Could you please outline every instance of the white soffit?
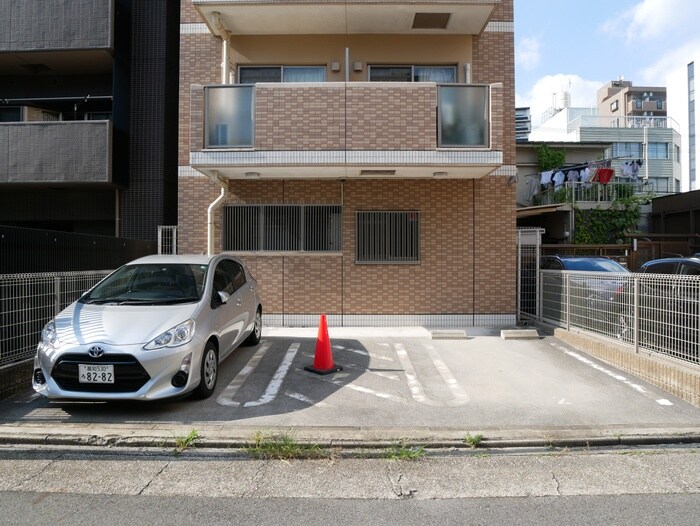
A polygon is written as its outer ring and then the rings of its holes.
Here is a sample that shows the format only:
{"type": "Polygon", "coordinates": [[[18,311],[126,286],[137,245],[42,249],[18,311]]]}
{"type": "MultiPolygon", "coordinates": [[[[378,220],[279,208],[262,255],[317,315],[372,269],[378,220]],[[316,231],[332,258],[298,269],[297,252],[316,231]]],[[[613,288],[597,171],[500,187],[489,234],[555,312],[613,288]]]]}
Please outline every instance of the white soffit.
{"type": "Polygon", "coordinates": [[[196,1],[195,5],[211,29],[213,13],[219,12],[225,28],[234,35],[320,34],[480,34],[484,29],[496,5],[493,1],[480,3],[447,2],[413,3],[409,2],[343,3],[328,2],[304,3],[251,2],[229,1],[208,2],[196,1]],[[412,29],[415,13],[449,13],[450,17],[446,29],[412,29]]]}

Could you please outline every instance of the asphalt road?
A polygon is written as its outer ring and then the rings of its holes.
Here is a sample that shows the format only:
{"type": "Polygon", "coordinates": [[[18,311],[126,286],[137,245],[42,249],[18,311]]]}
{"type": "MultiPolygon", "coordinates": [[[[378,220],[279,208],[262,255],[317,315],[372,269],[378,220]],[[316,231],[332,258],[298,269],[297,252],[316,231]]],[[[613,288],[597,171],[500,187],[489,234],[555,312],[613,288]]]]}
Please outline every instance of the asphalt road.
{"type": "Polygon", "coordinates": [[[9,525],[90,523],[95,525],[148,524],[391,524],[414,525],[437,524],[473,524],[682,525],[697,524],[700,516],[700,450],[692,448],[556,451],[538,454],[485,452],[427,457],[417,461],[398,461],[383,459],[350,459],[273,461],[243,460],[226,452],[188,450],[178,456],[137,449],[87,453],[79,449],[0,447],[0,523],[9,525]]]}

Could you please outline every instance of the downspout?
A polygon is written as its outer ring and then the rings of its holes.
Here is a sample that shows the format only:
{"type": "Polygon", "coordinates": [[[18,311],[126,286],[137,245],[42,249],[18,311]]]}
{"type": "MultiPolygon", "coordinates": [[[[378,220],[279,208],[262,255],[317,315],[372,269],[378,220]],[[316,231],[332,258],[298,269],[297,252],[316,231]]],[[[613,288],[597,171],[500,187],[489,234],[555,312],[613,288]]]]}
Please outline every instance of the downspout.
{"type": "Polygon", "coordinates": [[[222,39],[222,51],[221,74],[221,84],[230,84],[230,75],[229,62],[230,58],[229,51],[229,42],[231,34],[225,27],[221,19],[221,14],[218,12],[213,12],[212,15],[211,20],[215,30],[222,39]]]}
{"type": "Polygon", "coordinates": [[[219,177],[217,172],[214,174],[217,181],[221,187],[220,195],[209,205],[208,210],[207,242],[207,254],[210,256],[214,254],[214,239],[215,231],[214,214],[220,207],[226,195],[228,184],[219,177]]]}

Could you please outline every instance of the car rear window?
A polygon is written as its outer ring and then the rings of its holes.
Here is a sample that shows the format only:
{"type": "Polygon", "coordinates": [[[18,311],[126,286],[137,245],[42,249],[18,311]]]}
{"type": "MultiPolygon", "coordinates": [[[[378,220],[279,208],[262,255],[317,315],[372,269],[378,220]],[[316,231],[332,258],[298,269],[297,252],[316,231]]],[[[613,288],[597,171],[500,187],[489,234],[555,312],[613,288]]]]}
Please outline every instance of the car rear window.
{"type": "Polygon", "coordinates": [[[565,264],[567,270],[588,271],[613,272],[627,272],[627,269],[615,261],[606,259],[586,259],[582,258],[578,259],[567,260],[565,264]]]}
{"type": "Polygon", "coordinates": [[[648,264],[644,266],[644,273],[676,274],[676,262],[660,262],[656,263],[648,264]]]}

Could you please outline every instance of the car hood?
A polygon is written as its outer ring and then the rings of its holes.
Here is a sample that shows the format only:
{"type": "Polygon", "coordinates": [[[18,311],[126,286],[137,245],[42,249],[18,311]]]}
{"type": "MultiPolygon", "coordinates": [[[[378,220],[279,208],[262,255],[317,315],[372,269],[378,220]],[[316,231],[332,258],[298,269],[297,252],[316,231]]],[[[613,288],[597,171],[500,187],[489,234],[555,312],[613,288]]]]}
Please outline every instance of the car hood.
{"type": "Polygon", "coordinates": [[[200,303],[152,306],[114,305],[93,305],[75,302],[55,317],[56,331],[60,344],[82,345],[94,343],[103,343],[113,345],[123,345],[146,344],[163,332],[193,317],[200,303]]]}

